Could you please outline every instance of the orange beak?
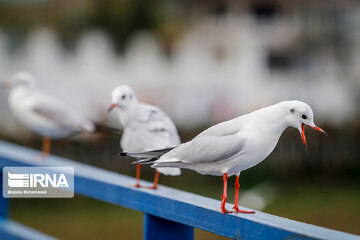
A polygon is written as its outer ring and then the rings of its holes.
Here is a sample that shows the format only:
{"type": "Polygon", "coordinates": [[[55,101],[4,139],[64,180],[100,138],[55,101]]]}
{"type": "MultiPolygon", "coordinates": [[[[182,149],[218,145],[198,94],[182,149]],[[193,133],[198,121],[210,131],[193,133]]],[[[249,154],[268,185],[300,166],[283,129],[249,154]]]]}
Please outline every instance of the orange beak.
{"type": "Polygon", "coordinates": [[[326,136],[328,136],[326,132],[320,128],[316,126],[315,127],[309,126],[316,130],[322,133],[326,136]]]}
{"type": "Polygon", "coordinates": [[[116,104],[111,104],[108,109],[108,112],[111,112],[116,106],[116,104]]]}
{"type": "MultiPolygon", "coordinates": [[[[301,136],[304,144],[306,147],[306,143],[305,130],[305,124],[302,123],[301,130],[301,136]]],[[[312,127],[314,126],[306,125],[309,126],[314,129],[322,133],[327,136],[328,136],[326,132],[320,128],[316,126],[312,127]]]]}

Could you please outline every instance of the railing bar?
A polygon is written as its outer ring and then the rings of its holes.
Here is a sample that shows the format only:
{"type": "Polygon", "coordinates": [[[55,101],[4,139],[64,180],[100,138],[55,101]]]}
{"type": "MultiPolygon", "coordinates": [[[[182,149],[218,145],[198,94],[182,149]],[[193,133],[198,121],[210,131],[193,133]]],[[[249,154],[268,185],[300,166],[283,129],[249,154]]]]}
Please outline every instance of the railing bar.
{"type": "MultiPolygon", "coordinates": [[[[268,236],[274,236],[278,238],[300,237],[312,239],[353,239],[360,240],[358,236],[295,221],[275,216],[257,211],[254,215],[241,214],[235,215],[222,215],[219,211],[219,201],[163,186],[158,190],[137,189],[130,187],[133,183],[133,178],[105,170],[57,157],[52,156],[40,165],[51,166],[73,166],[75,170],[75,192],[92,198],[130,208],[161,218],[171,221],[198,228],[231,238],[254,239],[258,239],[271,238],[268,236]]],[[[38,162],[34,162],[33,158],[38,152],[33,150],[0,141],[0,166],[39,166],[38,162]]]]}

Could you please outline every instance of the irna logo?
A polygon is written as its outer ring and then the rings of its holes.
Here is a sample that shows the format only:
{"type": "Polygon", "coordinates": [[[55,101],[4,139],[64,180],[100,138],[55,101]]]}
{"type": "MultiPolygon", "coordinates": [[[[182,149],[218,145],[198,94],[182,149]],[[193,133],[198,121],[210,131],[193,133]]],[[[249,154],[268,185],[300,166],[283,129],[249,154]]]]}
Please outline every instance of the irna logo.
{"type": "Polygon", "coordinates": [[[74,171],[73,167],[4,167],[2,176],[3,184],[3,197],[8,198],[72,198],[74,195],[74,171]]]}
{"type": "Polygon", "coordinates": [[[8,186],[11,187],[23,187],[21,188],[28,187],[32,188],[41,187],[57,187],[55,188],[62,187],[69,187],[69,185],[66,178],[64,174],[16,174],[8,172],[8,186]]]}

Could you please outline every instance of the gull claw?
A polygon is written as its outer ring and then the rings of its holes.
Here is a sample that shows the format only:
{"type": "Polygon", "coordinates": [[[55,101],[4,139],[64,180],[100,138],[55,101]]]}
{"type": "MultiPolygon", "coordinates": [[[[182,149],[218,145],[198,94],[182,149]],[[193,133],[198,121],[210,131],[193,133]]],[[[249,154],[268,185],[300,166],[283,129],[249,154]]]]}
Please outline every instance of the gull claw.
{"type": "Polygon", "coordinates": [[[41,162],[45,160],[51,155],[47,153],[41,153],[36,155],[36,159],[34,160],[41,162]]]}
{"type": "Polygon", "coordinates": [[[241,210],[236,206],[233,207],[235,213],[242,213],[249,214],[253,214],[256,212],[254,211],[249,211],[241,210]]]}
{"type": "Polygon", "coordinates": [[[132,185],[132,187],[137,188],[141,188],[142,186],[138,183],[134,184],[136,185],[132,185]]]}
{"type": "Polygon", "coordinates": [[[232,213],[233,212],[228,210],[224,207],[226,206],[222,207],[221,208],[221,212],[224,214],[228,213],[232,213]]]}

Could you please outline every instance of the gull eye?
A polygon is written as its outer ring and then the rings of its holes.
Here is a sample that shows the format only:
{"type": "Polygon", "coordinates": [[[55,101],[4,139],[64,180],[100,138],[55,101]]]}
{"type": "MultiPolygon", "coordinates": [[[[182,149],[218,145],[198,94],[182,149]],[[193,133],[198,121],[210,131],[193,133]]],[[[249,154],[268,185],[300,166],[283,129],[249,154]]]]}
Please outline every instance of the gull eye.
{"type": "Polygon", "coordinates": [[[127,98],[126,97],[125,93],[124,96],[123,94],[121,98],[123,99],[127,98]]]}
{"type": "Polygon", "coordinates": [[[303,118],[301,119],[305,119],[306,121],[307,117],[304,113],[301,117],[303,118]]]}

